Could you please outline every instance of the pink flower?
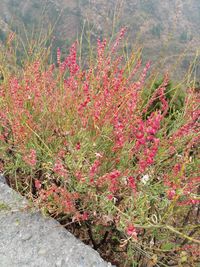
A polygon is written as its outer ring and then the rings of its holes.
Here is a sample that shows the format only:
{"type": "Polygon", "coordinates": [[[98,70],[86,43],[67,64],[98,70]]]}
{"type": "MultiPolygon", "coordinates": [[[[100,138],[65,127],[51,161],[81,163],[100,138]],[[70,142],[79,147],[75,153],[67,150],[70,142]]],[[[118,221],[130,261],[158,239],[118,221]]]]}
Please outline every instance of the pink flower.
{"type": "Polygon", "coordinates": [[[96,174],[97,174],[100,164],[100,161],[97,159],[96,159],[90,169],[90,176],[92,179],[95,175],[96,174]]]}
{"type": "Polygon", "coordinates": [[[23,159],[26,163],[32,167],[34,167],[36,164],[37,160],[36,151],[33,149],[32,148],[29,152],[29,154],[23,157],[23,159]]]}
{"type": "Polygon", "coordinates": [[[169,190],[167,193],[169,201],[170,200],[172,200],[176,194],[176,191],[174,190],[169,190]]]}
{"type": "Polygon", "coordinates": [[[89,216],[90,215],[86,212],[84,212],[81,217],[82,220],[84,221],[88,220],[89,216]]]}
{"type": "Polygon", "coordinates": [[[80,142],[78,142],[75,147],[77,149],[75,150],[80,150],[81,149],[81,145],[80,142]]]}
{"type": "Polygon", "coordinates": [[[110,194],[106,197],[110,200],[114,199],[113,198],[113,195],[111,194],[110,194]]]}
{"type": "Polygon", "coordinates": [[[128,177],[128,186],[132,189],[135,194],[136,192],[136,185],[135,180],[133,176],[129,176],[131,177],[128,177]]]}
{"type": "Polygon", "coordinates": [[[137,233],[135,228],[134,225],[130,224],[129,224],[126,230],[127,235],[131,236],[135,239],[137,239],[137,233]]]}
{"type": "Polygon", "coordinates": [[[119,181],[119,177],[121,176],[121,172],[117,170],[116,170],[112,171],[113,172],[107,174],[107,178],[109,183],[109,188],[110,192],[114,194],[118,189],[119,181]]]}
{"type": "Polygon", "coordinates": [[[38,191],[41,187],[41,183],[37,178],[35,181],[35,187],[38,191]]]}
{"type": "Polygon", "coordinates": [[[62,160],[57,160],[54,165],[53,171],[57,174],[62,177],[66,177],[67,175],[67,171],[63,165],[61,161],[62,160]]]}
{"type": "Polygon", "coordinates": [[[66,153],[64,149],[61,149],[58,153],[58,157],[60,158],[64,158],[66,153]]]}
{"type": "Polygon", "coordinates": [[[78,171],[75,173],[75,177],[76,177],[78,181],[85,181],[85,180],[81,172],[82,171],[78,171]]]}

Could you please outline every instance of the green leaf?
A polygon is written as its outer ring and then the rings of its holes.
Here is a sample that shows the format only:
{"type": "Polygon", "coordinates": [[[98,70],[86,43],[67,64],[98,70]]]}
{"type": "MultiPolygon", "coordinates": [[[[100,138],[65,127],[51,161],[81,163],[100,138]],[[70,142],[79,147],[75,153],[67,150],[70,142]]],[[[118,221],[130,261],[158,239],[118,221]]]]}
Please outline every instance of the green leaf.
{"type": "Polygon", "coordinates": [[[163,249],[161,250],[170,250],[174,248],[175,246],[175,244],[170,242],[163,244],[161,248],[163,249]]]}

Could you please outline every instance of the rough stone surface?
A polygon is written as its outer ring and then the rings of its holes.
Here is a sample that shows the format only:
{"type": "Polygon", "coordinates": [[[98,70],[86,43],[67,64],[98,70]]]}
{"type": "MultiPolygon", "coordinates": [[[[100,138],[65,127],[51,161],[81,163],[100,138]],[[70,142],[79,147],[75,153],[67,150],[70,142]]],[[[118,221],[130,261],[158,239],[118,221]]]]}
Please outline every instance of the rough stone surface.
{"type": "Polygon", "coordinates": [[[0,184],[1,182],[5,184],[6,184],[6,181],[3,175],[0,173],[0,184]]]}
{"type": "Polygon", "coordinates": [[[4,183],[0,182],[0,267],[108,267],[112,264],[104,262],[97,252],[90,247],[85,245],[80,241],[78,240],[56,221],[50,218],[45,218],[38,212],[34,210],[31,211],[26,209],[27,201],[15,192],[4,183]]]}

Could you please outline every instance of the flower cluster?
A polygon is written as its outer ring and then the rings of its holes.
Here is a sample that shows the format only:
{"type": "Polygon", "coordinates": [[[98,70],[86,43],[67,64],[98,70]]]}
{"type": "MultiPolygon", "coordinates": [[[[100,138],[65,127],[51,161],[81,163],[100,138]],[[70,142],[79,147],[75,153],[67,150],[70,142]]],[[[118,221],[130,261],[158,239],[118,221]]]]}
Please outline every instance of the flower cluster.
{"type": "Polygon", "coordinates": [[[60,159],[57,159],[54,165],[53,170],[56,174],[60,176],[60,177],[67,178],[67,171],[62,162],[60,159]]]}
{"type": "Polygon", "coordinates": [[[32,149],[29,151],[29,154],[24,156],[23,158],[24,162],[26,162],[29,166],[34,167],[35,167],[36,163],[37,163],[37,159],[36,150],[32,149]]]}

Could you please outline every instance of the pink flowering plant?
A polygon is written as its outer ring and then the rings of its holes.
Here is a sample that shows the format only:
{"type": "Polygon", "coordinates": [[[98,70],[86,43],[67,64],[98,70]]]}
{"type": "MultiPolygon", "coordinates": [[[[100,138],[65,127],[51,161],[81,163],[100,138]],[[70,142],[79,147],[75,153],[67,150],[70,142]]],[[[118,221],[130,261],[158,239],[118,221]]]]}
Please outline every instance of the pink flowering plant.
{"type": "Polygon", "coordinates": [[[151,68],[150,61],[143,65],[140,57],[134,53],[127,59],[123,55],[122,40],[126,29],[122,29],[113,45],[108,45],[106,40],[98,40],[96,52],[83,69],[78,63],[77,42],[72,46],[67,57],[62,59],[61,49],[57,50],[57,63],[48,65],[37,55],[24,63],[23,69],[14,72],[7,70],[0,85],[0,157],[2,168],[11,185],[32,200],[43,212],[56,218],[70,230],[85,240],[101,253],[104,258],[110,260],[118,266],[133,266],[132,263],[145,261],[149,265],[153,260],[156,266],[166,266],[170,259],[179,265],[183,263],[183,252],[188,261],[195,265],[196,260],[194,250],[198,250],[200,243],[198,239],[199,228],[200,200],[199,196],[200,184],[199,162],[200,124],[199,94],[192,88],[187,89],[187,93],[182,107],[173,114],[173,106],[176,101],[177,90],[172,91],[173,97],[169,102],[166,96],[166,89],[169,83],[169,74],[165,75],[161,84],[152,92],[152,79],[149,75],[151,68]],[[192,251],[183,249],[187,244],[192,251]],[[159,102],[158,108],[154,106],[155,101],[159,102]]]}

